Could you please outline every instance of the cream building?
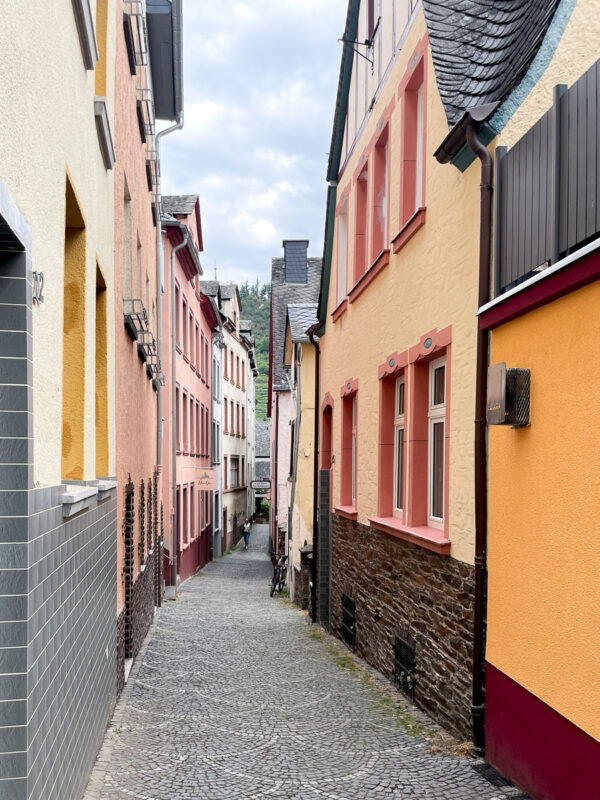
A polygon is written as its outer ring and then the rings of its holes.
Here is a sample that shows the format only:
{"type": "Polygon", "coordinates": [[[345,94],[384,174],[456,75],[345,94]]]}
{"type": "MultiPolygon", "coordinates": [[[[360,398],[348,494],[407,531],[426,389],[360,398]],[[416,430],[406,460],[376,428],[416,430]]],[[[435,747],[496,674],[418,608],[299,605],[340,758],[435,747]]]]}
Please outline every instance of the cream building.
{"type": "Polygon", "coordinates": [[[116,497],[115,466],[113,256],[114,70],[118,15],[116,0],[63,0],[36,4],[25,17],[16,4],[1,0],[0,53],[0,320],[0,423],[2,427],[0,497],[0,579],[11,591],[0,591],[1,638],[4,690],[0,713],[3,748],[0,796],[15,798],[43,797],[47,800],[80,797],[116,698],[116,602],[115,591],[116,497]]]}
{"type": "Polygon", "coordinates": [[[222,533],[222,553],[239,540],[243,523],[248,515],[247,422],[248,394],[247,375],[249,352],[252,348],[249,342],[240,332],[240,316],[242,309],[238,288],[234,283],[220,286],[221,309],[225,319],[223,323],[224,348],[222,352],[222,446],[221,479],[223,502],[222,533]]]}

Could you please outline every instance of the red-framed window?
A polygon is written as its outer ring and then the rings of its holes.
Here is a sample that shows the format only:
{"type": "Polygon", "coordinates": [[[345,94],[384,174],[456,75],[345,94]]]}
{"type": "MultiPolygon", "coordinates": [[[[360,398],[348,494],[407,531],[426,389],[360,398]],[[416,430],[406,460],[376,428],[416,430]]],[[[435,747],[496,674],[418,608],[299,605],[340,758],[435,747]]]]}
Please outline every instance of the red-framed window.
{"type": "Polygon", "coordinates": [[[191,455],[194,455],[196,451],[196,434],[197,430],[195,414],[195,402],[193,397],[190,397],[190,445],[189,450],[191,455]]]}
{"type": "Polygon", "coordinates": [[[208,345],[208,337],[206,337],[204,343],[204,368],[203,372],[205,383],[206,381],[207,386],[210,386],[210,365],[208,345]]]}
{"type": "Polygon", "coordinates": [[[346,297],[347,291],[348,248],[348,197],[344,196],[340,205],[337,216],[337,254],[336,273],[337,277],[336,298],[336,306],[340,305],[346,297]]]}
{"type": "Polygon", "coordinates": [[[366,161],[356,180],[355,191],[354,249],[354,284],[358,283],[367,268],[369,213],[369,162],[366,161]]]}
{"type": "Polygon", "coordinates": [[[373,192],[371,222],[371,264],[375,261],[385,249],[389,249],[389,226],[388,222],[389,216],[389,124],[386,124],[381,133],[375,145],[373,152],[373,192]]]}
{"type": "Polygon", "coordinates": [[[186,357],[188,353],[188,330],[187,326],[188,310],[187,302],[185,296],[182,299],[182,329],[183,333],[182,342],[182,347],[183,353],[186,357]]]}
{"type": "Polygon", "coordinates": [[[228,485],[228,457],[224,455],[223,460],[223,487],[225,490],[229,488],[228,485]]]}
{"type": "Polygon", "coordinates": [[[187,544],[189,540],[189,521],[188,498],[188,487],[184,485],[182,493],[182,522],[183,544],[187,544]]]}
{"type": "Polygon", "coordinates": [[[196,515],[196,501],[195,486],[193,482],[190,485],[190,540],[193,541],[196,537],[197,532],[196,515]]]}
{"type": "Polygon", "coordinates": [[[228,379],[228,350],[227,346],[225,346],[224,351],[223,361],[224,365],[224,370],[223,375],[224,379],[228,379]]]}
{"type": "Polygon", "coordinates": [[[188,452],[188,434],[189,430],[188,413],[188,396],[186,390],[183,391],[182,400],[183,411],[182,418],[182,449],[184,453],[188,452]]]}
{"type": "Polygon", "coordinates": [[[200,454],[201,450],[200,433],[201,432],[200,425],[201,420],[200,419],[200,405],[198,401],[196,401],[195,413],[196,417],[196,454],[200,454]]]}
{"type": "Polygon", "coordinates": [[[194,360],[197,352],[198,351],[194,352],[194,318],[192,312],[190,308],[189,315],[189,354],[190,364],[193,366],[195,362],[194,360]]]}
{"type": "Polygon", "coordinates": [[[180,396],[179,387],[176,387],[175,394],[175,402],[176,424],[176,437],[177,451],[181,451],[181,417],[180,400],[180,396]]]}
{"type": "Polygon", "coordinates": [[[417,52],[417,62],[407,76],[404,85],[400,88],[402,106],[401,113],[401,176],[400,225],[401,230],[412,219],[419,210],[425,208],[425,169],[426,133],[426,45],[422,43],[417,52]]]}
{"type": "Polygon", "coordinates": [[[349,380],[343,386],[341,392],[341,459],[340,482],[340,503],[341,507],[356,509],[357,503],[358,436],[358,380],[349,380]]]}
{"type": "Polygon", "coordinates": [[[230,399],[230,435],[236,435],[235,424],[235,410],[234,401],[230,399]]]}
{"type": "Polygon", "coordinates": [[[175,330],[176,344],[181,346],[180,321],[181,312],[180,307],[180,293],[179,286],[176,282],[175,289],[175,330]]]}
{"type": "Polygon", "coordinates": [[[230,351],[230,379],[233,384],[235,382],[234,365],[234,355],[233,351],[230,351]]]}
{"type": "Polygon", "coordinates": [[[228,434],[228,401],[225,396],[223,406],[223,432],[228,434]]]}
{"type": "Polygon", "coordinates": [[[199,333],[199,326],[197,322],[195,324],[195,353],[196,355],[195,360],[193,363],[197,371],[199,371],[200,367],[199,359],[199,355],[201,351],[199,349],[200,338],[199,333]]]}
{"type": "Polygon", "coordinates": [[[242,437],[245,438],[246,436],[245,415],[245,407],[246,406],[242,405],[241,410],[241,417],[242,433],[242,437]]]}

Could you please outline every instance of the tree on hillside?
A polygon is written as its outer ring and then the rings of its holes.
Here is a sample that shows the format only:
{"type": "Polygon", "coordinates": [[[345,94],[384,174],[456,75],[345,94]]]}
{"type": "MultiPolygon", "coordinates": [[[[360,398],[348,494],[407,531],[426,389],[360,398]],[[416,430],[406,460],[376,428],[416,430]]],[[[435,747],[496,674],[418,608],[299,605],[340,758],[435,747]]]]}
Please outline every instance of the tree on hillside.
{"type": "Polygon", "coordinates": [[[264,421],[267,417],[267,404],[269,352],[270,318],[270,283],[260,285],[258,279],[251,287],[247,280],[239,286],[240,296],[242,304],[242,318],[251,320],[253,324],[253,333],[255,337],[255,351],[259,375],[256,381],[256,418],[264,421]]]}

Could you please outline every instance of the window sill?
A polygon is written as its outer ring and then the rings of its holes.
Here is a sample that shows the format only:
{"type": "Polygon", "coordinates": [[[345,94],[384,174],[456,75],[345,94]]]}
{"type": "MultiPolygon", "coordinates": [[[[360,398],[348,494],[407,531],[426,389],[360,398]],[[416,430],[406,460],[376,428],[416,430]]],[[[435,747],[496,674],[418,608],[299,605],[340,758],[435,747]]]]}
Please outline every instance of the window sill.
{"type": "Polygon", "coordinates": [[[415,213],[404,225],[392,241],[392,245],[394,254],[397,254],[404,246],[425,223],[426,208],[421,206],[415,213]]]}
{"type": "Polygon", "coordinates": [[[365,273],[361,277],[349,294],[348,299],[350,303],[354,302],[389,263],[390,257],[390,249],[384,249],[365,273]]]}
{"type": "Polygon", "coordinates": [[[338,514],[338,515],[351,520],[356,520],[358,512],[356,506],[339,506],[334,508],[334,513],[338,514]]]}
{"type": "Polygon", "coordinates": [[[442,555],[449,555],[451,546],[450,540],[446,536],[444,532],[440,530],[426,526],[410,527],[404,524],[401,520],[391,517],[376,517],[368,519],[372,528],[382,531],[398,538],[412,543],[442,555]]]}
{"type": "Polygon", "coordinates": [[[347,310],[348,301],[346,297],[342,301],[331,314],[332,322],[335,323],[343,314],[347,310]]]}

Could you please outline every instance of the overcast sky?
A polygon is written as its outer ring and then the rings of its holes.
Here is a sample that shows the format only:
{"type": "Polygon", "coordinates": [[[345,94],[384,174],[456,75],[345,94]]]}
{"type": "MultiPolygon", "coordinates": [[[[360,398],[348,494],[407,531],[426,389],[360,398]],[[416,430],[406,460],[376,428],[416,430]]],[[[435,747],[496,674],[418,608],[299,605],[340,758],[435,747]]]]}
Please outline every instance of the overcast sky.
{"type": "Polygon", "coordinates": [[[184,0],[185,128],[162,141],[162,194],[200,194],[204,247],[201,259],[205,275],[213,279],[215,261],[221,281],[270,281],[270,258],[282,254],[281,241],[286,238],[310,239],[309,255],[322,255],[326,187],[325,178],[342,46],[337,40],[343,35],[347,0],[184,0]]]}

